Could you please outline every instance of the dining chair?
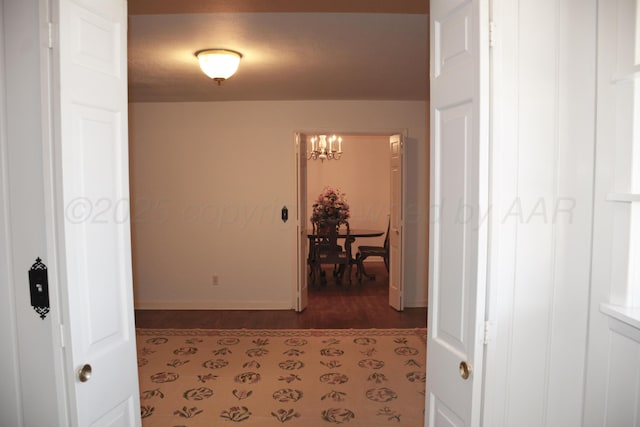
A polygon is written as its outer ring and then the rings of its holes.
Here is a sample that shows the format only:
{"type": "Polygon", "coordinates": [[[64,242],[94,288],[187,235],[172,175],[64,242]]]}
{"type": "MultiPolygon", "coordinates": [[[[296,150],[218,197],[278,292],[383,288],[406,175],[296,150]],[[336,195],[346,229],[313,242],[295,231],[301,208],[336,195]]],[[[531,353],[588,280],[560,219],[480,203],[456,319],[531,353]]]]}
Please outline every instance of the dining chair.
{"type": "Polygon", "coordinates": [[[350,244],[342,246],[337,242],[341,226],[346,228],[344,235],[347,242],[350,238],[350,227],[348,222],[344,221],[340,222],[334,221],[323,221],[319,222],[313,222],[313,236],[311,239],[310,254],[309,259],[311,279],[311,283],[317,283],[326,284],[326,276],[322,269],[322,265],[334,265],[333,275],[337,284],[341,284],[345,271],[348,271],[348,281],[351,286],[352,257],[350,244]]]}
{"type": "Polygon", "coordinates": [[[364,264],[364,259],[371,257],[381,257],[383,260],[388,274],[389,270],[389,238],[390,222],[389,222],[385,237],[383,246],[359,246],[356,254],[355,261],[357,266],[356,273],[357,280],[361,282],[363,276],[365,276],[371,280],[375,280],[375,274],[368,274],[365,269],[364,264]]]}

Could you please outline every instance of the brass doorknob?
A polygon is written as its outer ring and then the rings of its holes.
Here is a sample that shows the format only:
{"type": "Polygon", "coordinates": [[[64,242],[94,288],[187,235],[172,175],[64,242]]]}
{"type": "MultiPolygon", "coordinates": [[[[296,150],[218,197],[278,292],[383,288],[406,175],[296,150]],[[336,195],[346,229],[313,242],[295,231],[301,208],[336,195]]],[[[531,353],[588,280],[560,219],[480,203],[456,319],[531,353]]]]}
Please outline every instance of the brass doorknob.
{"type": "Polygon", "coordinates": [[[78,377],[81,382],[87,382],[91,377],[92,372],[92,368],[90,364],[86,364],[79,369],[78,377]]]}
{"type": "Polygon", "coordinates": [[[472,371],[471,366],[469,366],[465,361],[461,361],[459,365],[459,371],[460,375],[464,380],[468,379],[472,371]]]}

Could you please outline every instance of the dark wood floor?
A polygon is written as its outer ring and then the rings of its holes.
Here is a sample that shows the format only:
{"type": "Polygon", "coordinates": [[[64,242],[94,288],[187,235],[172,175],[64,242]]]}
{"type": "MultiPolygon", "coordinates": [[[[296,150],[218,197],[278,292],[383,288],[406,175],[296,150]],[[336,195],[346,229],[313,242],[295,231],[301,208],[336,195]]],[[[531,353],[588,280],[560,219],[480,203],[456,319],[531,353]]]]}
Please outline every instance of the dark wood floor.
{"type": "Polygon", "coordinates": [[[361,284],[353,276],[353,283],[350,288],[346,283],[338,287],[331,277],[325,287],[310,287],[308,307],[301,313],[289,310],[136,310],[136,328],[179,328],[232,329],[237,328],[260,329],[302,329],[379,328],[403,328],[426,327],[426,308],[407,308],[402,312],[398,312],[388,305],[388,275],[382,263],[368,263],[367,270],[376,274],[376,279],[372,281],[364,278],[361,284]]]}

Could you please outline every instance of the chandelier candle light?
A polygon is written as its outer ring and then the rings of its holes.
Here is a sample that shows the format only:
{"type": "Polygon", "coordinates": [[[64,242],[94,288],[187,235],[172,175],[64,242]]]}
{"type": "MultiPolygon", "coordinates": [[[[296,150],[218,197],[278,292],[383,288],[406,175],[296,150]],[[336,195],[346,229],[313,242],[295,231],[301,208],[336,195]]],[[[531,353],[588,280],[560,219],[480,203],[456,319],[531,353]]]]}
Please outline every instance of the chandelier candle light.
{"type": "Polygon", "coordinates": [[[308,159],[316,160],[319,159],[323,162],[325,159],[332,160],[340,160],[342,153],[342,138],[335,135],[330,136],[324,135],[319,135],[311,137],[311,152],[308,157],[308,159]]]}

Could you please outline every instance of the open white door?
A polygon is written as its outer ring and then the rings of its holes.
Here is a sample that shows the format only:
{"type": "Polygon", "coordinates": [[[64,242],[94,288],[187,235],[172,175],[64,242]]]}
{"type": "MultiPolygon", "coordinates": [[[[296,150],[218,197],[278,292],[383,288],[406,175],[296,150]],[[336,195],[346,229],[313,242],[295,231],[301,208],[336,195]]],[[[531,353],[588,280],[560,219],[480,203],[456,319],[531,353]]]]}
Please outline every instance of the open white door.
{"type": "Polygon", "coordinates": [[[307,260],[308,256],[307,217],[306,201],[307,183],[307,153],[306,148],[307,146],[306,135],[297,133],[295,135],[296,159],[296,168],[298,188],[297,189],[297,251],[298,257],[297,264],[298,268],[297,275],[297,298],[296,309],[298,312],[302,311],[307,307],[308,301],[308,277],[307,260]]]}
{"type": "Polygon", "coordinates": [[[403,262],[404,220],[404,213],[403,204],[405,200],[404,194],[405,184],[404,157],[404,143],[402,135],[392,135],[390,138],[390,158],[391,163],[390,192],[390,219],[389,242],[389,304],[398,311],[404,310],[404,297],[403,274],[404,266],[403,262]]]}
{"type": "Polygon", "coordinates": [[[488,0],[453,1],[449,0],[430,0],[431,110],[431,180],[430,261],[427,360],[427,393],[426,398],[427,422],[429,426],[479,426],[481,405],[487,250],[487,225],[484,216],[488,211],[488,96],[488,0]]]}
{"type": "Polygon", "coordinates": [[[59,79],[59,90],[54,93],[53,115],[59,122],[59,133],[55,138],[56,207],[57,251],[65,324],[65,381],[67,385],[71,423],[75,426],[141,426],[133,304],[129,211],[127,71],[127,4],[125,0],[54,0],[54,27],[58,30],[59,39],[54,45],[53,80],[59,79]]]}

